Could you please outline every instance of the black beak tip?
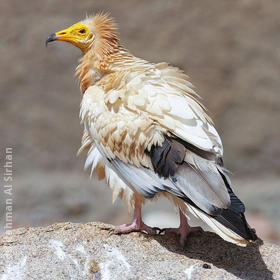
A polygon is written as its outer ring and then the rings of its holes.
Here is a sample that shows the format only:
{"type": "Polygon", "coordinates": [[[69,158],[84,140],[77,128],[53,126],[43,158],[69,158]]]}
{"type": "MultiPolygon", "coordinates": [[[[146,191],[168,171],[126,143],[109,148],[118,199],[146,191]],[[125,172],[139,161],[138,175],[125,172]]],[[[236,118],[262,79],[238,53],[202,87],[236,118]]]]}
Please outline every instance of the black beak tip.
{"type": "Polygon", "coordinates": [[[48,44],[48,43],[53,41],[57,40],[58,37],[57,36],[54,32],[53,34],[49,35],[46,40],[45,42],[46,48],[48,44]]]}

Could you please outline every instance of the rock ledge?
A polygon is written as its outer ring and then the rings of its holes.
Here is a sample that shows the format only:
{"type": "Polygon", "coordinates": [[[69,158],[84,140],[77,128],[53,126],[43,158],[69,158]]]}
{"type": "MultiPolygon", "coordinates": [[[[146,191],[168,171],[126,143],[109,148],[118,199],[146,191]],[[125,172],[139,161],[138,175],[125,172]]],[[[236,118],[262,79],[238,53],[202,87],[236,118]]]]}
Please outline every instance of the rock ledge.
{"type": "Polygon", "coordinates": [[[157,236],[151,236],[141,233],[133,233],[126,235],[110,235],[109,231],[113,226],[100,223],[77,224],[69,223],[59,223],[47,227],[29,228],[20,228],[6,233],[0,236],[0,280],[46,279],[75,280],[83,280],[90,279],[94,280],[151,279],[174,280],[189,279],[225,279],[229,280],[234,279],[280,279],[280,247],[259,241],[244,248],[225,242],[213,233],[195,233],[190,236],[184,249],[180,247],[175,235],[157,236]]]}

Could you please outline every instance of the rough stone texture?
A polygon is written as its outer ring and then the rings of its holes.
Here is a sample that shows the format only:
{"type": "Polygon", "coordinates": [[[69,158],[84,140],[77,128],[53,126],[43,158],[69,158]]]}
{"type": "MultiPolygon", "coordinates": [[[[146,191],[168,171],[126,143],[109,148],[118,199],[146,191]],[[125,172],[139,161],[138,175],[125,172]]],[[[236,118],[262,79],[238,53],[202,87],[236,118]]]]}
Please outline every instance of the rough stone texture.
{"type": "Polygon", "coordinates": [[[272,279],[280,279],[280,247],[269,244],[263,244],[260,240],[254,244],[250,244],[245,248],[239,247],[223,241],[213,233],[195,233],[190,236],[184,248],[179,247],[177,238],[173,235],[159,236],[151,236],[141,233],[133,233],[126,235],[110,235],[109,231],[112,227],[111,225],[96,223],[79,224],[67,223],[61,223],[42,228],[21,228],[9,232],[0,236],[0,280],[47,279],[73,279],[111,280],[134,279],[160,279],[164,280],[199,279],[247,279],[257,280],[272,279]]]}
{"type": "MultiPolygon", "coordinates": [[[[78,116],[81,96],[74,73],[81,52],[69,44],[56,42],[45,49],[44,41],[50,33],[74,23],[86,15],[102,10],[111,13],[119,23],[121,40],[126,47],[137,56],[156,62],[167,61],[184,69],[190,76],[215,122],[225,147],[225,165],[237,176],[245,176],[234,183],[234,188],[246,205],[248,210],[260,213],[271,220],[273,235],[280,235],[279,183],[280,179],[280,96],[279,92],[280,84],[280,28],[279,19],[280,1],[270,0],[237,0],[233,1],[217,0],[200,1],[194,0],[51,0],[47,1],[29,0],[1,0],[0,5],[0,24],[3,28],[0,43],[0,118],[1,136],[0,140],[1,160],[6,146],[14,146],[14,189],[13,222],[15,227],[26,225],[42,225],[63,221],[82,222],[100,220],[116,224],[127,220],[125,207],[118,210],[111,206],[111,192],[96,181],[90,182],[87,174],[83,172],[85,153],[77,159],[75,154],[79,147],[82,131],[78,116]]],[[[5,197],[0,193],[0,233],[5,219],[5,197]]]]}

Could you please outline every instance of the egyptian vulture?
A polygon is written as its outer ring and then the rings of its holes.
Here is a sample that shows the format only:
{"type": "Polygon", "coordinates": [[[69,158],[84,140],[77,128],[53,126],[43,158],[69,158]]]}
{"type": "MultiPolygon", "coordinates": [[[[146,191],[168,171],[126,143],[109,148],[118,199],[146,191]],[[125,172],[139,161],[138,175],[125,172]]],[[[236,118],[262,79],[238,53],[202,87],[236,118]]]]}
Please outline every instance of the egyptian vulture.
{"type": "Polygon", "coordinates": [[[57,40],[71,43],[80,49],[83,54],[76,72],[79,79],[82,96],[80,118],[84,126],[82,145],[78,153],[88,149],[88,154],[85,165],[101,179],[105,178],[113,193],[113,202],[118,196],[125,200],[129,209],[134,207],[134,218],[131,224],[125,224],[115,228],[114,233],[128,233],[132,231],[144,231],[150,234],[158,233],[156,229],[145,224],[141,217],[141,207],[147,199],[153,199],[163,195],[170,199],[178,207],[180,215],[180,228],[168,228],[164,232],[174,232],[180,235],[180,242],[183,244],[188,234],[198,228],[189,227],[187,215],[191,214],[205,222],[219,235],[225,240],[245,247],[249,240],[257,240],[255,232],[247,223],[244,215],[245,209],[244,205],[234,193],[227,173],[222,164],[223,149],[221,140],[212,122],[187,76],[181,70],[166,63],[152,63],[134,56],[120,44],[115,23],[107,14],[99,14],[76,23],[68,28],[48,36],[46,43],[57,40]]]}

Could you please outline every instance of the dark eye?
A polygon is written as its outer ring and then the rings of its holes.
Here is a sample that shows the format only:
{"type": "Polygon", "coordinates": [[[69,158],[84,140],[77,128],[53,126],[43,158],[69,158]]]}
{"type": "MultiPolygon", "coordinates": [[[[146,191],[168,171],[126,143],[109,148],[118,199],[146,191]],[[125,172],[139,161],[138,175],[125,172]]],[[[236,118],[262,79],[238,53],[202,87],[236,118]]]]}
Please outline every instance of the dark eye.
{"type": "Polygon", "coordinates": [[[86,31],[85,29],[82,29],[78,32],[83,33],[87,32],[86,31]]]}

